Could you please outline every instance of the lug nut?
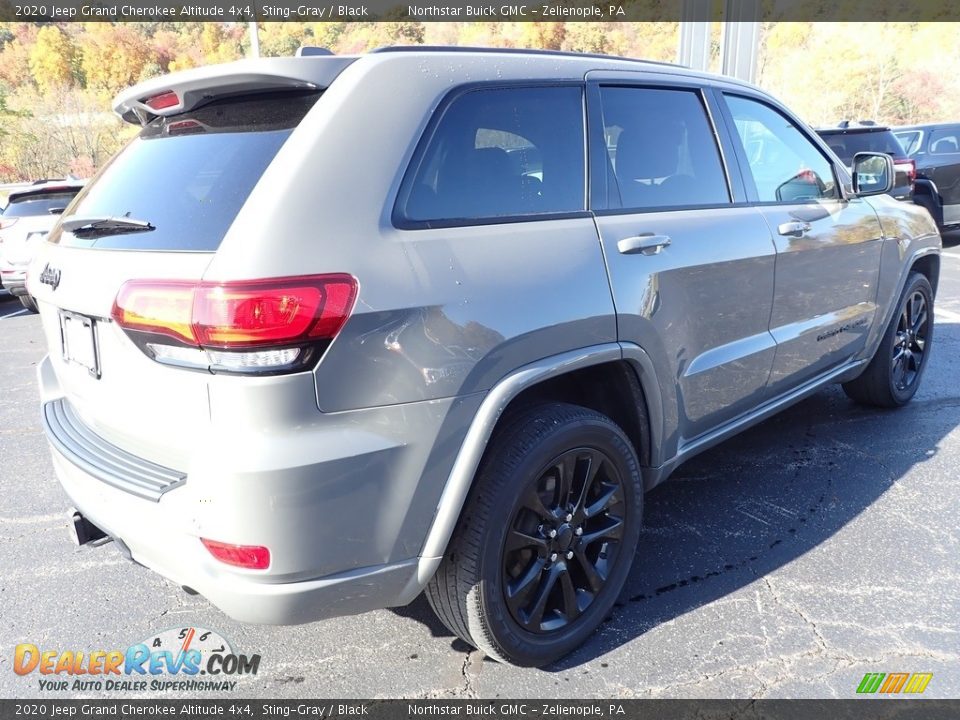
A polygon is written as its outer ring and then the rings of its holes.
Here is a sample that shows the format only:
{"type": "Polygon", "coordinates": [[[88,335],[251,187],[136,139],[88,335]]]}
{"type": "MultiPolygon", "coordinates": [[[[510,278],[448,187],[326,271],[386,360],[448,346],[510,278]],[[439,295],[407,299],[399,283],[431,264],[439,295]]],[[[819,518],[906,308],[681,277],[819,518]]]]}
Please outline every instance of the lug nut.
{"type": "Polygon", "coordinates": [[[581,527],[577,527],[573,533],[577,536],[582,536],[583,533],[583,529],[581,527]]]}
{"type": "Polygon", "coordinates": [[[556,553],[552,553],[549,558],[551,562],[556,562],[558,558],[558,554],[556,553]]]}
{"type": "Polygon", "coordinates": [[[572,514],[567,514],[564,521],[569,522],[572,520],[572,514]]]}
{"type": "Polygon", "coordinates": [[[572,551],[568,551],[566,554],[566,559],[568,559],[568,560],[573,558],[574,554],[572,551]]]}
{"type": "Polygon", "coordinates": [[[552,539],[556,537],[557,536],[557,532],[555,529],[551,529],[548,534],[548,537],[552,539]]]}

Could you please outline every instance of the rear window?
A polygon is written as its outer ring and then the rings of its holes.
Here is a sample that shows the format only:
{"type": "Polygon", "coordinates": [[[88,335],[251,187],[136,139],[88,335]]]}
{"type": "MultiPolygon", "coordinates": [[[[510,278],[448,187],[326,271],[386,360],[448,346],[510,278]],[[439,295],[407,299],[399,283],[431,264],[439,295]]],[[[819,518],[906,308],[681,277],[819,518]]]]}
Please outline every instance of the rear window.
{"type": "Polygon", "coordinates": [[[880,132],[854,132],[842,134],[823,134],[823,138],[845,165],[850,166],[856,153],[865,152],[883,153],[896,157],[903,157],[905,154],[899,142],[892,132],[888,131],[880,132]]]}
{"type": "Polygon", "coordinates": [[[47,193],[39,195],[26,197],[21,199],[14,199],[2,213],[6,217],[45,216],[51,214],[51,210],[56,211],[63,211],[74,198],[77,191],[65,193],[47,193]]]}
{"type": "Polygon", "coordinates": [[[156,228],[152,231],[81,239],[65,233],[51,239],[71,246],[162,251],[215,251],[264,170],[321,94],[314,92],[305,94],[261,95],[217,101],[189,112],[152,121],[101,171],[97,178],[86,187],[71,210],[71,217],[127,217],[148,222],[156,228]]]}
{"type": "Polygon", "coordinates": [[[911,131],[896,132],[895,135],[908,156],[914,155],[920,148],[922,137],[922,131],[917,130],[911,131]]]}

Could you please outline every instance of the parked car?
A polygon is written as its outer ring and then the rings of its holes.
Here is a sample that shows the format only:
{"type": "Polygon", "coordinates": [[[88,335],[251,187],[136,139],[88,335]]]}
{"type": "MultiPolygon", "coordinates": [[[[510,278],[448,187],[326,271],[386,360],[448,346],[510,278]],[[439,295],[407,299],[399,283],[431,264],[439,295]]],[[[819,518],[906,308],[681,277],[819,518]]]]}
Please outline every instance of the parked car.
{"type": "Polygon", "coordinates": [[[852,167],[854,156],[861,152],[885,153],[893,157],[896,176],[890,194],[900,200],[913,200],[914,184],[916,177],[916,169],[914,161],[909,157],[892,131],[889,127],[878,125],[872,121],[852,121],[844,120],[835,127],[818,128],[817,132],[849,169],[852,167]]]}
{"type": "Polygon", "coordinates": [[[248,623],[298,623],[409,603],[422,592],[451,632],[499,661],[542,666],[579,646],[611,611],[636,556],[644,492],[665,480],[682,461],[833,382],[859,402],[887,407],[907,404],[919,386],[931,348],[941,238],[926,211],[887,196],[895,172],[887,153],[858,154],[852,177],[821,140],[779,102],[750,85],[669,65],[567,53],[422,47],[386,49],[369,54],[249,60],[191,70],[145,81],[116,98],[116,113],[143,129],[78,196],[34,261],[28,284],[39,305],[49,353],[38,368],[44,423],[57,476],[73,504],[77,542],[110,536],[124,553],[248,623]]]}
{"type": "Polygon", "coordinates": [[[901,142],[908,156],[915,162],[917,171],[917,183],[914,201],[928,209],[941,230],[960,230],[960,123],[941,123],[894,128],[894,133],[901,142]]]}
{"type": "Polygon", "coordinates": [[[36,248],[36,244],[44,239],[63,211],[83,186],[83,181],[67,180],[43,180],[11,194],[3,214],[0,218],[0,280],[5,290],[18,297],[22,305],[33,312],[37,311],[36,304],[26,289],[26,276],[27,268],[36,248]]]}

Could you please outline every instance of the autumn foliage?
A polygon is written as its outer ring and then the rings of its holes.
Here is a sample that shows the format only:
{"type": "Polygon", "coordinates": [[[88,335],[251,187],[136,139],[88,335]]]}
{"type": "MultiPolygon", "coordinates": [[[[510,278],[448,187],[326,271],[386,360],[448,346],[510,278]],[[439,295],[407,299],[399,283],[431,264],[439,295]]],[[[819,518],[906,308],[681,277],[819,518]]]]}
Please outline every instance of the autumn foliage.
{"type": "MultiPolygon", "coordinates": [[[[242,58],[250,53],[249,29],[245,23],[176,23],[88,23],[52,24],[0,23],[0,182],[76,173],[87,174],[107,160],[135,129],[124,125],[110,113],[110,99],[126,86],[163,73],[242,58]]],[[[956,23],[766,23],[762,29],[756,81],[788,104],[813,125],[868,118],[889,124],[960,119],[960,56],[960,31],[956,23]]],[[[545,48],[614,54],[674,62],[679,39],[678,23],[440,23],[396,22],[306,23],[261,23],[258,30],[262,56],[288,56],[303,44],[325,46],[339,53],[354,53],[392,44],[466,45],[545,48]]],[[[720,25],[715,26],[712,69],[719,70],[720,25]]]]}

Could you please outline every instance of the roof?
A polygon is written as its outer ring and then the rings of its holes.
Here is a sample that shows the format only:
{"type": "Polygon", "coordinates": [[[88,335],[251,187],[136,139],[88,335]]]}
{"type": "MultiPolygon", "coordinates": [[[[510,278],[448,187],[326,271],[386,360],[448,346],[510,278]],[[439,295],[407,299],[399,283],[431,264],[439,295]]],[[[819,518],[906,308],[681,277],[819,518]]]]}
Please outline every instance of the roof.
{"type": "Polygon", "coordinates": [[[389,62],[390,57],[407,60],[413,57],[423,62],[445,62],[453,55],[461,59],[491,57],[506,63],[506,69],[527,69],[542,76],[545,70],[555,68],[556,72],[581,77],[590,71],[644,71],[675,74],[715,82],[719,80],[731,84],[753,87],[736,79],[692,70],[679,65],[635,58],[540,49],[410,45],[383,47],[362,55],[333,55],[316,48],[301,50],[296,57],[246,59],[228,63],[201,67],[169,74],[142,82],[120,93],[113,102],[115,112],[128,122],[147,124],[153,117],[179,114],[212,97],[211,90],[231,94],[280,89],[298,89],[305,90],[326,88],[350,65],[389,62]],[[175,102],[150,103],[172,92],[176,93],[175,102]]]}

